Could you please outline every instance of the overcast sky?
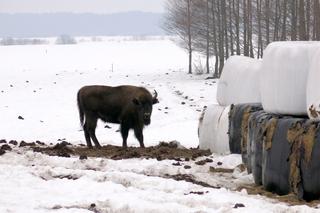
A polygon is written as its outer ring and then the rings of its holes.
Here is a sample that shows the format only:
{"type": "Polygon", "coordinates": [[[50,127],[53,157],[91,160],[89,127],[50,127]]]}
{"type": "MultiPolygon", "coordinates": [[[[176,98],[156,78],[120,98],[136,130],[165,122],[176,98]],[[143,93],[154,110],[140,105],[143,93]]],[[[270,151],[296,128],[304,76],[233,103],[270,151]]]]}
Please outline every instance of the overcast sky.
{"type": "Polygon", "coordinates": [[[0,0],[0,12],[5,13],[40,13],[63,12],[86,13],[113,13],[129,11],[161,12],[164,12],[163,8],[165,0],[0,0]]]}

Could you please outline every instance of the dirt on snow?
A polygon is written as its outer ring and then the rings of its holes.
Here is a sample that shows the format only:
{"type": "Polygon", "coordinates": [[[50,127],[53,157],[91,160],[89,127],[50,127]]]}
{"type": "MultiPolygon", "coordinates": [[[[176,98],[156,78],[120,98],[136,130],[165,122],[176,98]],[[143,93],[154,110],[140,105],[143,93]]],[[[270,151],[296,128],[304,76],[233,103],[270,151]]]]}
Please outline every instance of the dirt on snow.
{"type": "MultiPolygon", "coordinates": [[[[212,162],[212,158],[207,157],[211,155],[210,151],[206,150],[202,150],[195,148],[188,149],[179,147],[179,143],[175,141],[169,142],[160,142],[159,145],[145,148],[135,147],[129,147],[125,149],[119,146],[107,145],[99,149],[95,148],[90,149],[83,145],[73,145],[65,141],[60,142],[55,145],[48,145],[45,143],[39,141],[28,143],[23,141],[19,143],[15,141],[10,141],[0,140],[0,155],[2,155],[13,150],[8,146],[28,147],[35,152],[39,152],[51,156],[67,157],[78,156],[81,160],[86,159],[89,157],[98,157],[116,160],[135,158],[156,159],[159,161],[164,160],[174,160],[173,166],[181,166],[180,162],[187,161],[195,161],[194,163],[199,166],[212,162]],[[198,157],[206,157],[205,159],[197,160],[198,157]]],[[[296,196],[292,194],[281,196],[265,191],[262,186],[258,186],[251,184],[252,185],[239,186],[236,191],[246,190],[248,194],[255,195],[260,195],[292,205],[307,205],[313,207],[320,205],[320,200],[309,202],[298,200],[296,196]]],[[[192,175],[182,174],[171,175],[167,174],[162,178],[168,178],[180,181],[182,180],[206,187],[213,188],[221,188],[219,187],[210,185],[204,182],[196,180],[192,175]]],[[[210,167],[208,172],[217,173],[232,173],[233,169],[218,169],[210,167]]],[[[194,193],[201,195],[207,192],[189,192],[194,193]]],[[[190,169],[191,167],[184,166],[184,169],[190,169]]]]}

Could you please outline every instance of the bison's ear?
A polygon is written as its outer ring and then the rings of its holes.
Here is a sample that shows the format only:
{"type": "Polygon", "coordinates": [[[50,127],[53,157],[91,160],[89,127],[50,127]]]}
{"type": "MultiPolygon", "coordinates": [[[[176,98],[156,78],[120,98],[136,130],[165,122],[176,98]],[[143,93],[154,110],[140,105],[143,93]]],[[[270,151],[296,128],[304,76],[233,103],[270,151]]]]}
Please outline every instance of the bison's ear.
{"type": "Polygon", "coordinates": [[[140,101],[136,98],[135,98],[132,100],[135,105],[141,105],[140,101]]]}

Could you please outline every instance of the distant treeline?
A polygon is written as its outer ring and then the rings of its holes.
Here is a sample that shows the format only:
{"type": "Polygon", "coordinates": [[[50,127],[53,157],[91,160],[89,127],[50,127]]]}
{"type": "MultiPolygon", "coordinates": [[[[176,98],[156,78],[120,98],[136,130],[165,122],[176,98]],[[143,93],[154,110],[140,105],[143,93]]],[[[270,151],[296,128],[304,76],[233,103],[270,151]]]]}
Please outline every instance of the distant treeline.
{"type": "Polygon", "coordinates": [[[225,60],[231,55],[242,55],[259,58],[263,57],[263,50],[269,43],[274,41],[299,40],[320,40],[320,4],[319,0],[167,0],[166,5],[166,15],[163,28],[169,33],[178,35],[180,37],[178,44],[189,52],[189,73],[192,73],[192,53],[195,51],[205,55],[207,59],[206,68],[207,74],[210,71],[209,60],[210,56],[215,56],[215,64],[213,73],[214,77],[220,77],[225,60]]]}
{"type": "Polygon", "coordinates": [[[0,45],[32,45],[45,44],[50,43],[45,39],[34,39],[20,38],[16,38],[8,37],[0,40],[0,45]]]}
{"type": "MultiPolygon", "coordinates": [[[[6,46],[13,45],[34,45],[49,44],[49,40],[45,39],[35,38],[19,38],[5,37],[7,38],[2,38],[0,41],[0,45],[6,46]]],[[[71,36],[67,35],[60,35],[60,36],[56,38],[55,44],[77,44],[76,39],[71,36]]]]}

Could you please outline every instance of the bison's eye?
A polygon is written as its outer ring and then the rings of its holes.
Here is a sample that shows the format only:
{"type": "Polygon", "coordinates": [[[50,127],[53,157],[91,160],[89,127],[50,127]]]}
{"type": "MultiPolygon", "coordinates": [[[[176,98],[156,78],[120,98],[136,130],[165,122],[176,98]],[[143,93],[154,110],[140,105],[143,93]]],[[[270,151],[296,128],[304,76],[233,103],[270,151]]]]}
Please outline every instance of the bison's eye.
{"type": "Polygon", "coordinates": [[[136,98],[135,98],[132,100],[134,104],[139,105],[141,105],[141,102],[136,98]]]}

